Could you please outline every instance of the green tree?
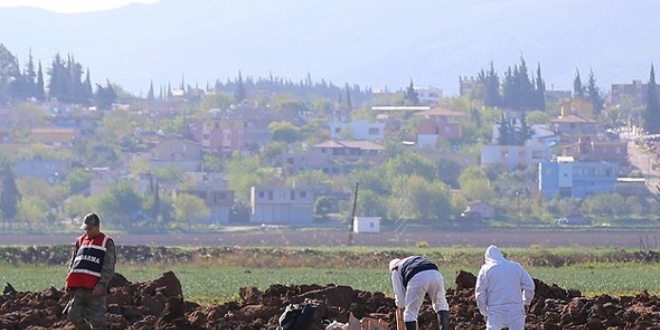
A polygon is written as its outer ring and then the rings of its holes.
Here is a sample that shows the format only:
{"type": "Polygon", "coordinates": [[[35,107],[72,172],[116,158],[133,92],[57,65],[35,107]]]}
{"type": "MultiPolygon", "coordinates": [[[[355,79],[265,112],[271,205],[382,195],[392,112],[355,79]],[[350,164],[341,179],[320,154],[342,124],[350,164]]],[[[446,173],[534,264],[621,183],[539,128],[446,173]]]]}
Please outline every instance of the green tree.
{"type": "Polygon", "coordinates": [[[277,141],[284,142],[288,144],[292,143],[301,139],[301,129],[295,126],[287,121],[273,121],[268,126],[269,131],[271,132],[273,141],[277,141]]]}
{"type": "Polygon", "coordinates": [[[535,88],[536,94],[536,100],[535,102],[536,106],[536,110],[537,109],[544,111],[546,110],[545,94],[546,90],[546,86],[544,81],[541,75],[541,70],[540,63],[537,68],[536,79],[536,84],[535,88]]]}
{"type": "Polygon", "coordinates": [[[236,81],[236,85],[234,93],[234,98],[237,103],[239,103],[243,101],[247,97],[247,93],[244,84],[241,72],[239,71],[238,77],[236,81]]]}
{"type": "Polygon", "coordinates": [[[249,205],[251,187],[261,184],[266,176],[257,156],[248,157],[234,156],[229,161],[226,168],[229,179],[229,188],[235,191],[235,198],[239,204],[249,205]]]}
{"type": "Polygon", "coordinates": [[[489,202],[495,197],[495,193],[486,174],[479,166],[472,166],[465,169],[458,179],[459,184],[461,189],[461,193],[465,196],[468,201],[479,200],[489,202]]]}
{"type": "Polygon", "coordinates": [[[217,109],[222,109],[227,110],[230,106],[230,105],[234,103],[234,99],[231,95],[221,92],[216,92],[212,94],[204,95],[200,103],[200,108],[204,110],[217,109]]]}
{"type": "Polygon", "coordinates": [[[35,91],[35,97],[40,101],[44,101],[46,97],[45,91],[45,87],[42,68],[41,62],[39,62],[38,66],[36,82],[35,91]]]}
{"type": "Polygon", "coordinates": [[[381,217],[385,220],[387,220],[387,212],[386,197],[368,189],[363,189],[361,188],[358,194],[357,203],[358,215],[363,216],[377,216],[381,217]]]}
{"type": "Polygon", "coordinates": [[[512,127],[510,123],[504,116],[504,114],[502,114],[498,129],[498,139],[497,143],[502,146],[505,145],[511,145],[513,141],[514,137],[514,132],[512,127]]]}
{"type": "Polygon", "coordinates": [[[576,69],[576,73],[573,84],[573,95],[574,97],[585,98],[585,89],[581,81],[580,75],[578,69],[576,69]]]}
{"type": "Polygon", "coordinates": [[[2,103],[13,100],[16,89],[19,85],[22,78],[20,72],[19,64],[17,59],[4,45],[0,43],[0,101],[2,103]]]}
{"type": "Polygon", "coordinates": [[[111,109],[113,104],[117,98],[117,93],[112,85],[108,79],[105,87],[101,86],[100,84],[96,84],[97,89],[94,97],[95,101],[95,105],[101,109],[111,109]]]}
{"type": "Polygon", "coordinates": [[[653,65],[651,66],[650,77],[648,87],[647,102],[646,109],[644,113],[644,127],[647,133],[652,134],[660,134],[660,100],[658,99],[657,88],[654,71],[653,65]]]}
{"type": "Polygon", "coordinates": [[[493,107],[497,107],[501,105],[500,84],[500,80],[498,74],[495,72],[493,63],[491,60],[489,70],[486,72],[482,69],[477,78],[480,85],[483,86],[483,95],[480,97],[483,101],[485,106],[493,107]]]}
{"type": "Polygon", "coordinates": [[[418,93],[415,91],[412,79],[411,79],[409,85],[406,90],[404,99],[406,104],[411,105],[415,105],[419,104],[418,93]]]}
{"type": "Polygon", "coordinates": [[[604,108],[604,101],[596,84],[596,80],[592,69],[590,72],[588,83],[586,88],[586,92],[588,97],[592,103],[595,116],[599,118],[604,108]]]}
{"type": "Polygon", "coordinates": [[[412,212],[415,218],[422,221],[429,222],[441,220],[449,220],[451,217],[451,202],[449,194],[440,182],[429,182],[420,176],[412,175],[408,181],[408,194],[412,208],[412,212]]]}
{"type": "Polygon", "coordinates": [[[0,166],[2,166],[0,173],[0,208],[5,221],[9,221],[10,227],[12,221],[15,220],[18,210],[18,206],[21,199],[21,195],[17,188],[14,173],[9,162],[5,159],[0,166]]]}
{"type": "Polygon", "coordinates": [[[399,176],[410,176],[414,174],[419,176],[428,181],[432,181],[436,179],[437,170],[435,164],[431,161],[415,152],[409,151],[389,159],[384,165],[385,171],[388,178],[393,178],[399,176]]]}
{"type": "Polygon", "coordinates": [[[94,176],[93,174],[80,168],[76,168],[71,170],[68,174],[66,178],[65,184],[68,190],[69,194],[78,194],[84,192],[90,188],[90,183],[94,176]]]}
{"type": "Polygon", "coordinates": [[[62,204],[61,211],[61,216],[66,219],[77,219],[81,221],[84,215],[90,212],[93,208],[91,203],[91,199],[82,195],[72,195],[65,200],[62,204]]]}
{"type": "Polygon", "coordinates": [[[47,228],[48,222],[47,220],[50,207],[47,201],[39,197],[40,196],[27,196],[21,199],[18,205],[16,217],[17,222],[24,224],[28,226],[28,230],[32,230],[38,228],[47,228]]]}
{"type": "Polygon", "coordinates": [[[106,223],[121,228],[129,228],[134,225],[133,221],[135,214],[142,210],[143,198],[132,187],[128,181],[119,181],[112,185],[109,190],[99,195],[93,197],[92,204],[99,214],[102,214],[104,218],[108,220],[106,223]]]}
{"type": "Polygon", "coordinates": [[[186,224],[190,229],[193,226],[192,221],[198,219],[207,218],[211,216],[211,211],[202,199],[196,196],[188,194],[178,194],[173,201],[173,207],[176,220],[182,224],[186,224]]]}
{"type": "Polygon", "coordinates": [[[549,122],[549,116],[544,112],[539,110],[535,110],[533,111],[528,113],[525,117],[525,123],[526,121],[529,125],[548,124],[549,122]]]}

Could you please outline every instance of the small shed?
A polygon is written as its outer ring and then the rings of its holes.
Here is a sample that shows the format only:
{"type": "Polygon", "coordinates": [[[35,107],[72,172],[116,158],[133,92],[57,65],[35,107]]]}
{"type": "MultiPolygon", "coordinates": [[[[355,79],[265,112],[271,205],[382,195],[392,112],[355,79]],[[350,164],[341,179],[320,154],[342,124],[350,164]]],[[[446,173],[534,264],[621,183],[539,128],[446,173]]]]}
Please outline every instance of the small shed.
{"type": "Polygon", "coordinates": [[[355,216],[353,220],[353,233],[380,233],[380,223],[381,217],[359,217],[355,216]]]}

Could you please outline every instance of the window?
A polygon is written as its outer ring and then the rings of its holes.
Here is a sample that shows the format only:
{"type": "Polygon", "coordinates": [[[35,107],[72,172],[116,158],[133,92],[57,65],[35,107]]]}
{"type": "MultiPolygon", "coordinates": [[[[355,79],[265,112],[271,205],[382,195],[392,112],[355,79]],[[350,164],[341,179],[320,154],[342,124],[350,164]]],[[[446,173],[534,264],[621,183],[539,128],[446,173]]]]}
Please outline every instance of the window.
{"type": "Polygon", "coordinates": [[[268,200],[273,200],[273,193],[272,191],[268,191],[268,200]]]}
{"type": "Polygon", "coordinates": [[[295,200],[295,191],[290,191],[290,200],[295,200]]]}
{"type": "Polygon", "coordinates": [[[258,193],[258,197],[261,198],[265,197],[264,196],[264,191],[259,191],[258,193]]]}
{"type": "Polygon", "coordinates": [[[371,135],[379,135],[380,133],[380,128],[376,127],[371,127],[373,128],[369,128],[368,134],[371,135]]]}
{"type": "Polygon", "coordinates": [[[218,202],[226,200],[226,193],[222,192],[217,192],[215,193],[214,194],[214,202],[218,202]]]}
{"type": "Polygon", "coordinates": [[[307,196],[307,192],[305,191],[300,191],[300,198],[306,198],[307,196]]]}

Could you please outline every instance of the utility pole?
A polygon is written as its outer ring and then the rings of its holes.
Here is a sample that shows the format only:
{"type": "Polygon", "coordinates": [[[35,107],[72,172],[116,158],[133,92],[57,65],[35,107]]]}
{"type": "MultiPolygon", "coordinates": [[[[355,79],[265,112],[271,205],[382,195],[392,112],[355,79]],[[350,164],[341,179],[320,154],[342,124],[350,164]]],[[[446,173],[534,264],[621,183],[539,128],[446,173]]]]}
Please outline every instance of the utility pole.
{"type": "Polygon", "coordinates": [[[354,194],[353,206],[350,220],[350,224],[349,229],[350,229],[348,242],[348,246],[352,246],[353,240],[354,226],[357,202],[359,183],[356,183],[356,186],[354,194]]]}

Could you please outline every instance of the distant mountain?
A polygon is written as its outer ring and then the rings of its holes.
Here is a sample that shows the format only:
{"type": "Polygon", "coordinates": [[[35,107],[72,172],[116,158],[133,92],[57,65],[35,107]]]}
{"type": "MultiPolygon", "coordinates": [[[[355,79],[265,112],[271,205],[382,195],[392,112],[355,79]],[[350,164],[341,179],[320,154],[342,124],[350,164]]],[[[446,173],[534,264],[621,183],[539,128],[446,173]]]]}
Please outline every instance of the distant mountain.
{"type": "Polygon", "coordinates": [[[651,63],[660,63],[656,26],[660,0],[623,1],[619,0],[555,0],[551,1],[517,0],[421,0],[408,2],[385,0],[335,0],[329,1],[271,0],[163,0],[151,5],[133,5],[112,11],[77,14],[60,14],[29,8],[0,9],[0,41],[24,63],[30,48],[35,59],[47,68],[56,53],[74,55],[76,60],[90,69],[93,82],[104,83],[106,78],[135,93],[145,94],[152,79],[155,86],[171,84],[176,87],[183,80],[193,86],[236,77],[240,69],[244,77],[277,76],[299,81],[309,73],[315,82],[322,78],[341,86],[346,83],[394,90],[404,88],[412,79],[415,85],[441,87],[448,96],[458,92],[458,76],[474,76],[492,61],[501,77],[506,69],[519,63],[522,55],[532,74],[539,62],[548,89],[571,89],[575,71],[579,69],[583,82],[587,81],[589,70],[593,69],[598,85],[609,92],[611,83],[626,83],[636,79],[648,80],[651,63]]]}

